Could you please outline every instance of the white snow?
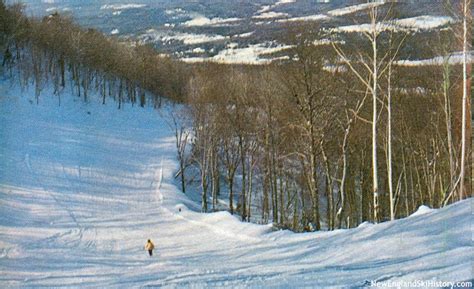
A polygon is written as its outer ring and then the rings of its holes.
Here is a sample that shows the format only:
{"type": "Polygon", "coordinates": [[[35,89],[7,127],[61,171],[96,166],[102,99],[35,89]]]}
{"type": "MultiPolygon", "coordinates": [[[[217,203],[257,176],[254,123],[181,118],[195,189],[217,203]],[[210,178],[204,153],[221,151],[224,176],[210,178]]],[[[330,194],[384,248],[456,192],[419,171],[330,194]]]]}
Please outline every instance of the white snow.
{"type": "Polygon", "coordinates": [[[119,29],[114,29],[109,33],[112,35],[120,34],[119,33],[119,29]]]}
{"type": "Polygon", "coordinates": [[[253,31],[249,32],[235,35],[231,36],[233,37],[242,38],[246,38],[252,36],[255,32],[256,31],[253,31]]]}
{"type": "Polygon", "coordinates": [[[344,7],[345,8],[340,8],[328,11],[327,14],[331,16],[341,16],[354,13],[359,11],[368,9],[382,5],[386,2],[384,1],[379,1],[370,3],[365,3],[344,7]]]}
{"type": "MultiPolygon", "coordinates": [[[[343,26],[333,29],[333,31],[340,32],[368,32],[372,30],[372,26],[369,22],[365,24],[358,24],[343,26]]],[[[380,23],[376,23],[376,30],[379,31],[393,30],[393,25],[391,25],[386,23],[382,23],[378,22],[380,23]]]]}
{"type": "Polygon", "coordinates": [[[269,11],[270,10],[272,6],[270,5],[265,5],[260,7],[262,8],[256,12],[259,14],[264,13],[269,11]]]}
{"type": "Polygon", "coordinates": [[[275,8],[282,5],[294,3],[297,1],[295,0],[280,0],[276,2],[272,5],[265,5],[261,6],[261,9],[256,13],[263,13],[275,8]]]}
{"type": "Polygon", "coordinates": [[[216,55],[212,57],[196,57],[182,58],[182,60],[189,63],[193,63],[209,61],[221,63],[232,64],[266,64],[270,62],[276,60],[273,58],[262,58],[263,55],[277,52],[291,48],[292,46],[288,45],[284,45],[270,46],[268,43],[252,44],[246,47],[241,47],[239,48],[237,43],[230,43],[226,49],[222,50],[216,55]]]}
{"type": "Polygon", "coordinates": [[[200,47],[196,47],[198,48],[195,48],[191,51],[194,53],[205,53],[206,51],[206,50],[200,47]]]}
{"type": "MultiPolygon", "coordinates": [[[[266,13],[279,6],[289,4],[294,3],[297,1],[295,0],[279,0],[272,5],[264,5],[260,7],[256,14],[264,15],[266,14],[268,15],[272,15],[266,13]]],[[[270,17],[265,17],[268,18],[270,17]]],[[[276,13],[275,11],[274,13],[276,13]]],[[[286,14],[285,12],[284,14],[286,14]]],[[[257,16],[259,15],[255,15],[257,16]]]]}
{"type": "Polygon", "coordinates": [[[420,16],[401,19],[397,19],[394,21],[396,25],[398,25],[402,27],[420,29],[432,29],[446,25],[454,22],[454,19],[448,16],[437,16],[424,15],[420,16]]]}
{"type": "Polygon", "coordinates": [[[46,9],[46,12],[51,12],[56,11],[60,9],[59,7],[50,7],[46,9]]]}
{"type": "Polygon", "coordinates": [[[184,22],[183,25],[186,26],[190,27],[195,26],[224,26],[229,25],[233,23],[238,22],[242,20],[241,18],[218,18],[220,17],[210,19],[204,16],[200,15],[197,16],[191,20],[184,22]]]}
{"type": "Polygon", "coordinates": [[[306,21],[316,21],[328,19],[329,18],[325,15],[321,14],[315,14],[317,15],[312,15],[297,17],[293,17],[285,19],[280,19],[276,21],[278,22],[287,22],[306,21]]]}
{"type": "Polygon", "coordinates": [[[51,7],[49,8],[48,8],[44,11],[49,12],[61,11],[66,12],[71,11],[71,8],[67,7],[51,7]]]}
{"type": "Polygon", "coordinates": [[[142,4],[131,3],[127,4],[108,4],[102,5],[100,9],[103,10],[121,10],[132,9],[136,9],[143,8],[147,6],[146,4],[142,4]]]}
{"type": "Polygon", "coordinates": [[[276,2],[275,5],[277,6],[285,4],[295,3],[297,1],[295,0],[280,0],[276,2]]]}
{"type": "Polygon", "coordinates": [[[410,215],[410,217],[423,215],[433,211],[432,209],[427,206],[423,205],[419,207],[414,213],[410,215]]]}
{"type": "Polygon", "coordinates": [[[185,44],[189,45],[196,44],[200,44],[204,43],[217,41],[224,40],[228,38],[227,36],[217,35],[196,34],[180,33],[179,34],[166,36],[162,38],[162,41],[165,42],[176,40],[181,41],[185,44]]]}
{"type": "Polygon", "coordinates": [[[266,12],[256,15],[252,16],[252,18],[257,19],[264,19],[279,18],[286,17],[290,14],[286,13],[280,12],[268,11],[270,12],[266,12]]]}
{"type": "MultiPolygon", "coordinates": [[[[396,65],[405,66],[413,66],[436,65],[442,65],[446,63],[450,65],[458,65],[463,63],[463,56],[462,52],[455,52],[450,55],[446,56],[439,56],[432,58],[428,59],[412,60],[400,60],[395,62],[396,65]]],[[[468,63],[472,63],[473,59],[474,51],[470,51],[472,52],[467,54],[467,59],[468,63]]]]}
{"type": "Polygon", "coordinates": [[[174,15],[178,14],[181,15],[186,13],[186,11],[184,9],[180,8],[177,8],[173,9],[169,9],[165,10],[165,14],[170,15],[174,15]]]}
{"type": "MultiPolygon", "coordinates": [[[[447,16],[434,16],[424,15],[415,17],[399,19],[394,19],[389,21],[381,22],[376,23],[376,27],[377,31],[409,31],[428,30],[436,28],[441,27],[455,21],[452,18],[447,16]]],[[[333,29],[333,31],[340,32],[367,32],[372,30],[372,26],[369,22],[364,24],[357,24],[353,25],[343,26],[333,29]]]]}
{"type": "Polygon", "coordinates": [[[430,213],[376,225],[362,225],[356,229],[299,234],[283,231],[271,232],[270,226],[242,223],[226,212],[203,214],[192,211],[196,206],[174,186],[174,174],[177,168],[173,135],[162,116],[152,109],[133,108],[129,105],[118,111],[115,104],[100,105],[96,95],[87,103],[83,103],[67,89],[63,92],[61,108],[57,106],[58,100],[47,88],[41,96],[39,105],[34,104],[34,89],[21,90],[1,81],[0,91],[0,288],[70,287],[111,288],[138,288],[155,287],[178,288],[356,288],[370,285],[370,281],[393,282],[422,280],[464,281],[473,279],[472,218],[473,199],[469,199],[430,213]],[[156,243],[155,255],[149,258],[143,248],[148,237],[156,243]]]}
{"type": "Polygon", "coordinates": [[[227,39],[230,37],[216,34],[209,35],[207,34],[196,34],[177,32],[170,34],[166,33],[153,29],[149,29],[144,33],[139,36],[140,42],[156,42],[160,41],[166,43],[174,41],[181,41],[187,45],[200,44],[210,42],[218,41],[227,39]]]}

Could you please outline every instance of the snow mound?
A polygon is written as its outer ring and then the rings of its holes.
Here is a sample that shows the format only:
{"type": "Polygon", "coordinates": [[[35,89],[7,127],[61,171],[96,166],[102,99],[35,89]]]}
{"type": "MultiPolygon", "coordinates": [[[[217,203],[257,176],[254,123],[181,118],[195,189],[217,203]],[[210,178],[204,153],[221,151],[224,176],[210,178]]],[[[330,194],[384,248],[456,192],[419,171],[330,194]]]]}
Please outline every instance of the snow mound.
{"type": "Polygon", "coordinates": [[[411,217],[423,215],[429,213],[433,211],[433,209],[432,209],[427,206],[423,205],[421,205],[414,213],[409,216],[411,217]]]}
{"type": "Polygon", "coordinates": [[[363,222],[357,227],[359,228],[363,228],[373,226],[374,224],[370,222],[366,221],[364,222],[363,222]]]}

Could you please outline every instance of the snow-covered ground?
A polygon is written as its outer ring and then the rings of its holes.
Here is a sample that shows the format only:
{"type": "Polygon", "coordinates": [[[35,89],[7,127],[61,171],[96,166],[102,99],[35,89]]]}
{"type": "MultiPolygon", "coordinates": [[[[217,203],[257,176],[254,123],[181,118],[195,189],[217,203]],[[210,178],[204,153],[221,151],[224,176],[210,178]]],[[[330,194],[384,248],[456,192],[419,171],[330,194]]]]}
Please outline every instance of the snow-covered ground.
{"type": "Polygon", "coordinates": [[[65,92],[59,108],[58,98],[45,91],[40,97],[40,104],[36,106],[32,89],[23,92],[0,81],[0,288],[68,286],[72,287],[121,288],[161,287],[170,288],[248,287],[259,288],[326,287],[339,288],[369,286],[371,281],[464,281],[473,279],[472,199],[438,210],[423,209],[410,218],[374,225],[365,223],[356,229],[299,234],[283,231],[272,232],[269,226],[242,223],[225,212],[201,214],[191,210],[196,206],[174,186],[173,176],[176,169],[173,136],[164,119],[157,110],[127,107],[119,111],[113,103],[102,105],[93,100],[86,104],[65,92]],[[155,256],[149,258],[143,248],[148,237],[156,244],[155,256]]]}
{"type": "Polygon", "coordinates": [[[321,14],[317,14],[315,15],[311,15],[299,17],[292,17],[290,18],[277,20],[277,22],[284,23],[284,22],[288,22],[307,21],[314,21],[323,20],[329,18],[325,15],[321,14]]]}
{"type": "Polygon", "coordinates": [[[333,16],[342,16],[360,11],[365,10],[385,4],[385,1],[374,1],[376,2],[358,4],[356,5],[349,6],[328,11],[328,15],[333,16]]]}
{"type": "Polygon", "coordinates": [[[211,42],[220,41],[228,39],[229,37],[215,34],[211,35],[203,34],[197,34],[177,32],[175,33],[169,34],[153,29],[149,29],[145,33],[140,35],[138,38],[142,43],[150,43],[158,42],[167,43],[175,41],[182,41],[184,44],[189,45],[201,44],[211,42]]]}
{"type": "MultiPolygon", "coordinates": [[[[462,65],[464,58],[462,51],[460,52],[456,52],[446,56],[439,56],[432,58],[428,59],[414,60],[401,60],[394,62],[398,65],[403,66],[414,66],[437,65],[442,65],[446,64],[455,65],[462,65]]],[[[472,63],[474,58],[474,51],[470,51],[472,52],[466,54],[467,60],[468,63],[472,63]]]]}
{"type": "MultiPolygon", "coordinates": [[[[455,21],[452,18],[447,16],[432,16],[424,15],[415,17],[399,19],[395,19],[383,22],[377,22],[376,27],[377,31],[397,31],[414,32],[422,30],[428,30],[437,28],[442,27],[451,23],[455,21]]],[[[371,23],[366,23],[362,24],[357,24],[353,25],[343,26],[333,29],[333,31],[338,32],[368,32],[373,29],[371,23]]]]}
{"type": "Polygon", "coordinates": [[[187,21],[182,25],[191,27],[192,26],[224,26],[229,25],[236,22],[242,21],[242,19],[233,17],[234,18],[214,18],[210,19],[202,15],[197,15],[191,20],[187,21]]]}
{"type": "Polygon", "coordinates": [[[267,64],[277,59],[278,58],[266,58],[263,56],[286,50],[294,47],[290,45],[283,45],[271,46],[275,44],[273,43],[250,44],[246,47],[241,47],[239,48],[237,43],[229,43],[226,49],[222,50],[216,55],[212,57],[196,57],[182,58],[182,60],[188,63],[196,63],[210,61],[219,63],[232,64],[252,64],[256,65],[261,64],[267,64]]]}

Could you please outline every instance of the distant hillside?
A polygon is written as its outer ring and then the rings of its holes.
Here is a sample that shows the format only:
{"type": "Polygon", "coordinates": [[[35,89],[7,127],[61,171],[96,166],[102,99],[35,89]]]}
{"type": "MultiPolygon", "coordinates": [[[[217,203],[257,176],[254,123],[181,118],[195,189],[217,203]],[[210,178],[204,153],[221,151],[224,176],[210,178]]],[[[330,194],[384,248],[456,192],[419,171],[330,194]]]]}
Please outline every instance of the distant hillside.
{"type": "MultiPolygon", "coordinates": [[[[165,0],[161,1],[139,0],[134,2],[101,0],[97,1],[49,0],[38,1],[34,0],[25,0],[28,15],[42,16],[57,12],[71,16],[81,25],[98,29],[108,35],[114,35],[124,40],[138,41],[142,43],[151,43],[160,50],[193,62],[208,59],[225,62],[238,63],[253,63],[266,62],[269,54],[285,49],[287,43],[282,38],[289,26],[318,25],[329,28],[343,27],[368,21],[363,13],[368,3],[358,0],[254,0],[232,1],[221,0],[177,1],[165,0]]],[[[426,27],[424,21],[431,22],[430,28],[436,28],[443,25],[447,14],[441,0],[407,0],[394,3],[395,17],[400,19],[424,16],[423,20],[412,21],[413,27],[426,27]]]]}

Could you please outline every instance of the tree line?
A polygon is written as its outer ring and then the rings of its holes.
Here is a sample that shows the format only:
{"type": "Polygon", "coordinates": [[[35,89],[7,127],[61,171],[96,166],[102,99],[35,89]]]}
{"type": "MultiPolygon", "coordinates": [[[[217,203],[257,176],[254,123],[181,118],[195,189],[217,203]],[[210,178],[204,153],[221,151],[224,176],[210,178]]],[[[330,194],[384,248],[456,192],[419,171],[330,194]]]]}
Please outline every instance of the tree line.
{"type": "Polygon", "coordinates": [[[23,10],[23,6],[19,4],[8,6],[2,0],[0,4],[1,36],[1,44],[0,48],[3,53],[3,67],[11,73],[14,69],[23,85],[34,84],[36,92],[36,98],[38,103],[40,94],[45,85],[52,85],[60,103],[61,92],[66,86],[66,82],[70,82],[75,94],[87,101],[92,90],[100,93],[103,104],[109,98],[113,98],[118,104],[119,109],[125,101],[144,107],[148,102],[157,107],[161,105],[162,96],[181,103],[184,98],[183,84],[186,80],[188,74],[185,65],[169,57],[158,54],[153,47],[136,43],[123,43],[116,39],[107,37],[95,29],[86,29],[79,26],[67,17],[55,13],[40,19],[25,17],[23,10]]]}
{"type": "Polygon", "coordinates": [[[422,204],[437,208],[471,196],[472,177],[464,172],[472,172],[470,98],[470,74],[466,54],[471,33],[465,31],[471,24],[468,0],[453,6],[459,20],[444,29],[418,33],[379,29],[376,23],[389,17],[390,7],[375,7],[368,9],[369,29],[359,34],[332,35],[315,24],[288,32],[293,47],[289,53],[292,59],[262,67],[258,66],[206,64],[196,70],[188,83],[187,92],[193,141],[189,159],[198,172],[202,195],[202,211],[218,210],[218,195],[224,190],[228,193],[229,212],[239,214],[243,221],[273,222],[278,226],[298,231],[354,227],[365,221],[378,222],[409,216],[422,204]],[[442,57],[442,63],[410,67],[398,61],[413,51],[421,52],[442,57]],[[464,62],[452,62],[452,53],[463,50],[464,62]],[[425,34],[426,42],[419,42],[418,37],[425,34]]]}

